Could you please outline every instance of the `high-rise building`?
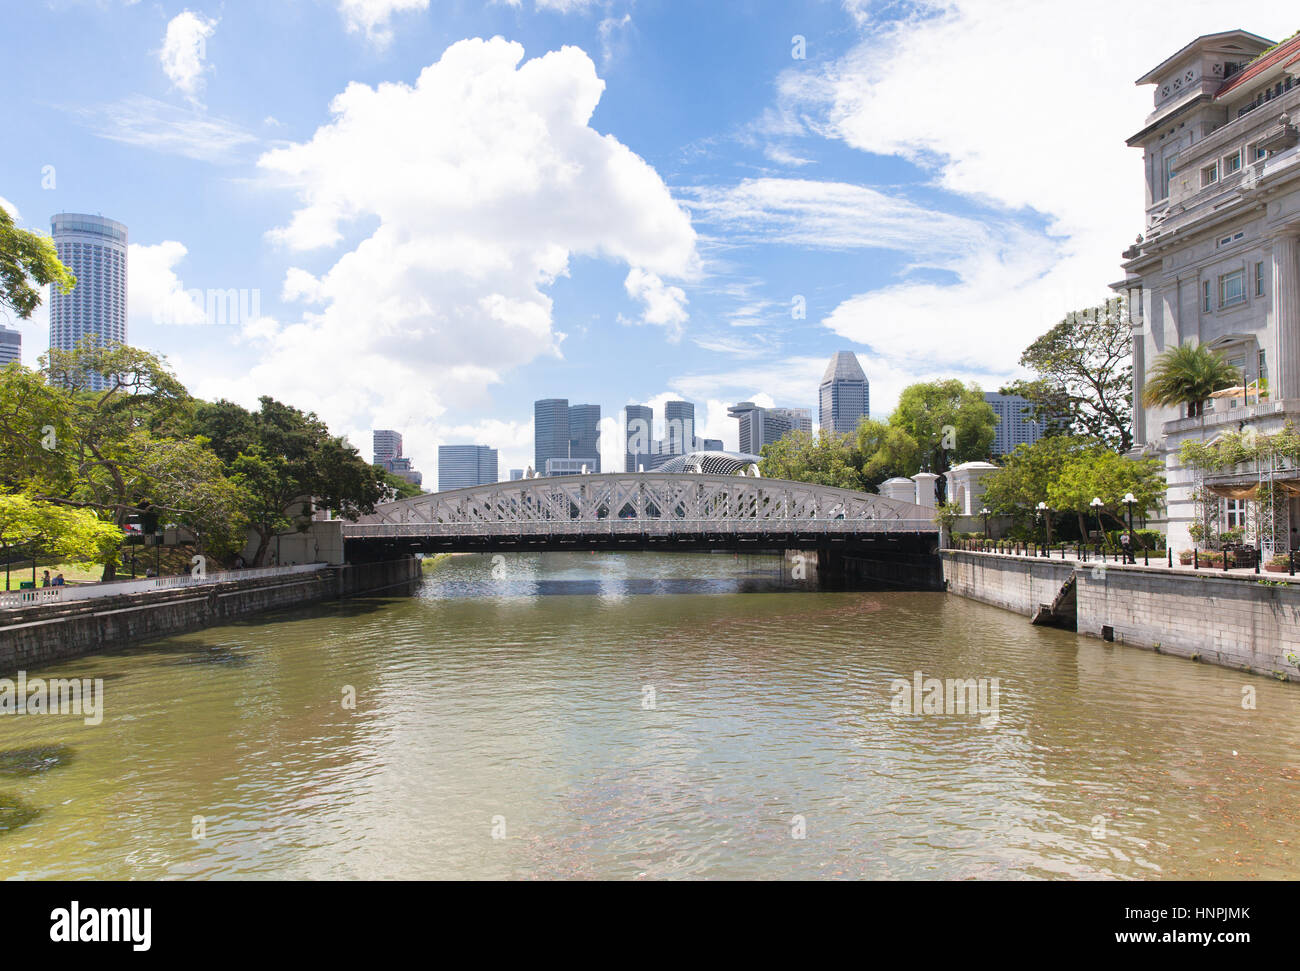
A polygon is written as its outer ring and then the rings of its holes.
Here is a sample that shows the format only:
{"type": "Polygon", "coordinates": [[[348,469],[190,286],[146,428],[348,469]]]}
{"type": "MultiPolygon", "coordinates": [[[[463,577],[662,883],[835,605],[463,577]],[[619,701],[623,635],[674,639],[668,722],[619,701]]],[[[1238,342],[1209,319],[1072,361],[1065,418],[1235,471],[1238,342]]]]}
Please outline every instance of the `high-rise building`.
{"type": "Polygon", "coordinates": [[[510,481],[519,481],[524,479],[524,469],[511,469],[509,472],[509,477],[510,481]]]}
{"type": "Polygon", "coordinates": [[[718,439],[698,439],[696,451],[708,451],[719,452],[724,451],[724,444],[722,440],[718,439]]]}
{"type": "Polygon", "coordinates": [[[422,474],[412,467],[412,460],[402,455],[403,445],[401,433],[391,430],[374,430],[372,434],[373,464],[379,465],[394,475],[418,486],[422,486],[422,474]]]}
{"type": "MultiPolygon", "coordinates": [[[[90,337],[101,346],[127,342],[127,228],[122,223],[96,215],[60,212],[51,221],[53,241],[60,260],[76,276],[76,287],[65,293],[57,286],[52,287],[50,301],[50,348],[68,351],[90,337]]],[[[91,390],[104,390],[108,385],[108,378],[93,374],[88,380],[91,390]]]]}
{"type": "Polygon", "coordinates": [[[535,402],[534,411],[535,455],[534,468],[538,474],[545,474],[546,463],[549,459],[568,458],[570,443],[569,416],[569,405],[567,399],[543,399],[535,402]]]}
{"type": "Polygon", "coordinates": [[[862,418],[869,416],[869,382],[855,354],[850,351],[841,351],[834,354],[828,365],[819,389],[820,409],[819,424],[822,431],[842,434],[855,432],[862,418]]]}
{"type": "Polygon", "coordinates": [[[569,448],[568,457],[574,459],[586,459],[591,472],[600,473],[600,432],[601,410],[600,405],[578,404],[569,407],[569,448]]]}
{"type": "Polygon", "coordinates": [[[1296,165],[1300,134],[1300,34],[1279,43],[1240,29],[1199,36],[1167,57],[1136,81],[1152,92],[1152,109],[1126,143],[1143,153],[1133,175],[1144,182],[1145,205],[1143,234],[1123,253],[1125,278],[1112,286],[1124,300],[1133,340],[1133,449],[1156,458],[1167,468],[1166,502],[1150,521],[1165,528],[1170,549],[1191,548],[1193,527],[1217,519],[1220,529],[1245,527],[1248,542],[1268,554],[1292,547],[1286,523],[1300,523],[1300,499],[1275,490],[1261,517],[1247,512],[1250,502],[1228,496],[1241,482],[1227,471],[1202,476],[1178,457],[1184,442],[1209,440],[1226,432],[1269,435],[1300,419],[1300,168],[1296,165]],[[1194,342],[1208,348],[1239,369],[1240,382],[1203,402],[1184,403],[1144,404],[1149,375],[1164,351],[1194,342]]]}
{"type": "Polygon", "coordinates": [[[402,455],[402,435],[396,431],[390,430],[374,430],[372,438],[373,442],[373,464],[385,465],[402,455]]]}
{"type": "Polygon", "coordinates": [[[811,409],[793,408],[762,408],[751,402],[743,402],[728,409],[728,414],[739,421],[739,451],[744,454],[759,455],[764,445],[773,444],[789,432],[798,430],[812,433],[811,409]]]}
{"type": "Polygon", "coordinates": [[[438,478],[439,492],[496,483],[498,479],[498,450],[485,446],[461,445],[442,445],[438,451],[438,478]]]}
{"type": "Polygon", "coordinates": [[[1034,405],[1022,396],[989,392],[985,392],[984,399],[993,409],[998,418],[993,449],[993,456],[1003,456],[1011,454],[1018,445],[1024,444],[1031,445],[1043,437],[1047,429],[1047,419],[1034,418],[1034,405]]]}
{"type": "Polygon", "coordinates": [[[667,456],[684,455],[693,449],[695,441],[694,426],[695,421],[693,404],[683,401],[670,401],[665,404],[665,436],[661,453],[667,456]]]}
{"type": "Polygon", "coordinates": [[[653,426],[653,410],[650,406],[630,405],[625,408],[625,434],[626,442],[624,472],[637,472],[643,467],[647,470],[653,468],[650,459],[654,451],[653,426]]]}
{"type": "Polygon", "coordinates": [[[21,333],[17,330],[8,328],[0,325],[0,367],[16,362],[21,363],[21,333]]]}

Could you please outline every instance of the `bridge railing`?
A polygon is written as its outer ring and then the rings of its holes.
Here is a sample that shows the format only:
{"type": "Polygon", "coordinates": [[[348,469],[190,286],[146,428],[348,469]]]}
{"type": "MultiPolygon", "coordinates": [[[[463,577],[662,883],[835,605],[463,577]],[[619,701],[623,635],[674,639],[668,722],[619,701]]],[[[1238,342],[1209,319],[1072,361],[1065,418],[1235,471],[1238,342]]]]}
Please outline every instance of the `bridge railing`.
{"type": "Polygon", "coordinates": [[[234,580],[245,580],[315,572],[325,568],[328,564],[318,563],[228,571],[206,572],[201,575],[186,574],[142,579],[64,586],[54,586],[16,591],[0,592],[0,609],[10,609],[123,595],[165,589],[192,587],[234,580]]]}
{"type": "Polygon", "coordinates": [[[756,519],[725,520],[648,519],[560,520],[537,522],[415,523],[389,524],[344,524],[344,538],[360,539],[364,538],[514,536],[601,536],[663,536],[686,533],[701,533],[727,535],[786,533],[817,534],[838,534],[939,532],[932,520],[772,518],[756,519]]]}

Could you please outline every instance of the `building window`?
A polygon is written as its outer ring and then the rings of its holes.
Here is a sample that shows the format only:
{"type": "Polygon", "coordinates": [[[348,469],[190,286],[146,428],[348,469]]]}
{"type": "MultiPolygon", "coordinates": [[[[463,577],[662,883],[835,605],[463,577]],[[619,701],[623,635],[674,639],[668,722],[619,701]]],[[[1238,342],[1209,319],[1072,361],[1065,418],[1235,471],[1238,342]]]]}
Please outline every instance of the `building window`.
{"type": "Polygon", "coordinates": [[[1202,170],[1202,186],[1208,186],[1218,181],[1218,164],[1216,163],[1207,167],[1202,170]]]}
{"type": "Polygon", "coordinates": [[[1244,280],[1244,270],[1237,270],[1220,277],[1220,307],[1227,307],[1245,302],[1246,298],[1244,280]]]}
{"type": "Polygon", "coordinates": [[[1255,297],[1261,297],[1264,295],[1264,262],[1256,262],[1254,270],[1255,284],[1255,297]]]}
{"type": "Polygon", "coordinates": [[[1266,149],[1257,146],[1254,151],[1254,159],[1257,161],[1265,159],[1268,153],[1266,149]]]}
{"type": "Polygon", "coordinates": [[[1225,173],[1230,174],[1240,171],[1241,165],[1241,154],[1239,151],[1225,159],[1225,173]]]}
{"type": "Polygon", "coordinates": [[[1207,313],[1212,310],[1211,299],[1211,282],[1207,279],[1203,284],[1203,311],[1207,313]]]}
{"type": "Polygon", "coordinates": [[[1162,197],[1169,197],[1172,183],[1176,175],[1176,168],[1174,162],[1174,158],[1170,157],[1165,160],[1164,168],[1163,187],[1162,197]]]}
{"type": "Polygon", "coordinates": [[[1224,499],[1224,521],[1228,529],[1245,529],[1247,524],[1246,511],[1246,500],[1224,499]]]}

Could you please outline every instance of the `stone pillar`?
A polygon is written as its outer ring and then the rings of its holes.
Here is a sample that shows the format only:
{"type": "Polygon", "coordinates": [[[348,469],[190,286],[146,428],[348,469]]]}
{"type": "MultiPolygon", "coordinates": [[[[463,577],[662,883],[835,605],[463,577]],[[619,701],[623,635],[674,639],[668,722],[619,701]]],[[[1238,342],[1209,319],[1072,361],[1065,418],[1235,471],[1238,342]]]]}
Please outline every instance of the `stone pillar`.
{"type": "Polygon", "coordinates": [[[940,476],[927,472],[921,472],[912,478],[915,483],[915,504],[923,507],[932,509],[936,507],[935,484],[940,476]]]}
{"type": "Polygon", "coordinates": [[[1272,273],[1273,279],[1273,313],[1278,359],[1276,368],[1274,400],[1300,398],[1300,239],[1293,232],[1274,238],[1273,245],[1272,273]]]}
{"type": "Polygon", "coordinates": [[[1145,349],[1145,338],[1146,328],[1136,321],[1132,334],[1133,386],[1133,409],[1132,430],[1133,448],[1140,448],[1147,442],[1146,409],[1142,401],[1145,385],[1146,362],[1145,349]]]}

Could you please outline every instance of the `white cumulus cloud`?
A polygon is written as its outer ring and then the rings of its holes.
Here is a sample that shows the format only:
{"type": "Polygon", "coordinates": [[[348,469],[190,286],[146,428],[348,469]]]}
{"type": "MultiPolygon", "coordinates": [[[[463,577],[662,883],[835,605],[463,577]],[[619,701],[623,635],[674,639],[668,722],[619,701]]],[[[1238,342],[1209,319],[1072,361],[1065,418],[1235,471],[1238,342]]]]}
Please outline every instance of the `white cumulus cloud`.
{"type": "Polygon", "coordinates": [[[270,180],[293,187],[302,202],[286,224],[273,230],[270,238],[295,251],[326,249],[348,239],[350,248],[316,276],[294,268],[285,276],[284,297],[316,302],[300,319],[257,328],[256,365],[225,392],[244,401],[268,392],[315,410],[367,449],[370,427],[401,427],[416,464],[431,469],[437,444],[452,440],[453,417],[490,407],[489,391],[513,370],[541,356],[559,355],[562,337],[554,328],[550,284],[568,272],[572,255],[599,257],[645,275],[648,296],[667,300],[648,311],[671,318],[683,300],[664,279],[690,279],[699,273],[695,232],[656,171],[616,139],[593,130],[588,123],[605,87],[587,54],[569,47],[526,61],[522,46],[498,39],[459,41],[409,84],[350,85],[332,101],[332,118],[307,141],[263,154],[259,163],[270,180]]]}
{"type": "Polygon", "coordinates": [[[429,0],[338,0],[339,10],[349,31],[366,33],[367,39],[379,46],[385,46],[391,41],[393,34],[390,22],[394,14],[428,9],[429,0]]]}
{"type": "Polygon", "coordinates": [[[159,57],[164,71],[175,87],[191,101],[196,101],[202,88],[206,66],[206,41],[215,31],[218,22],[187,10],[172,19],[167,25],[159,57]]]}

